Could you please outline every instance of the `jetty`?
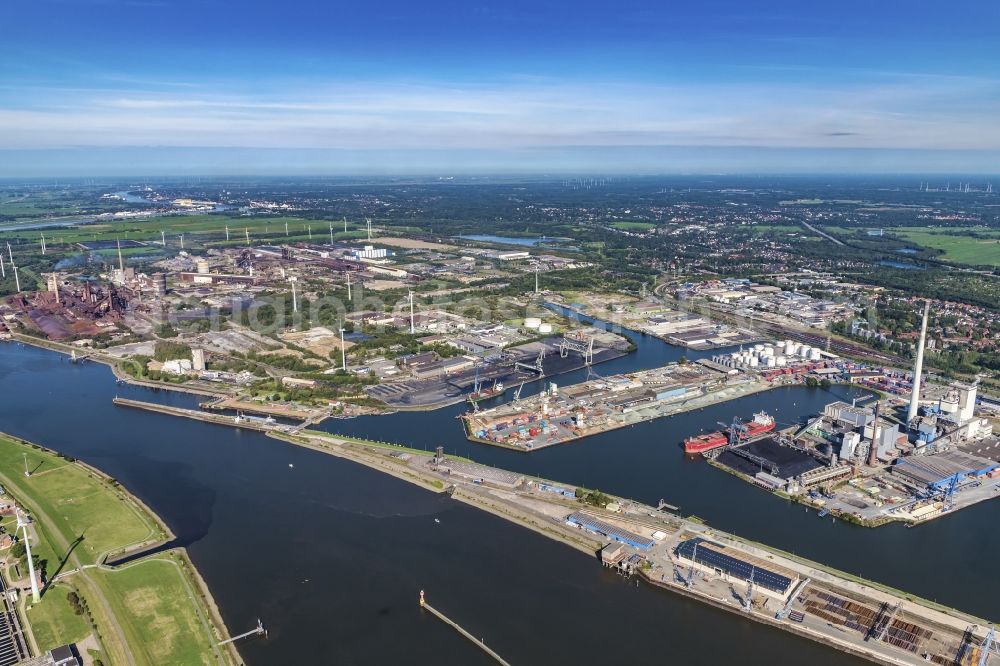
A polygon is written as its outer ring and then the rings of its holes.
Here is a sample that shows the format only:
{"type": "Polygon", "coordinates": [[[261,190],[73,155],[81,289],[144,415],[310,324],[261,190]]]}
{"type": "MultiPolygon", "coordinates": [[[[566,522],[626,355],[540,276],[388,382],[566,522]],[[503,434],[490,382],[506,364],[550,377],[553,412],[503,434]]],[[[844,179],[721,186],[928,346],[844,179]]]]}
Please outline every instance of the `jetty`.
{"type": "Polygon", "coordinates": [[[419,601],[421,609],[426,611],[457,631],[502,666],[510,666],[509,662],[505,661],[502,657],[484,643],[482,639],[478,639],[458,624],[430,605],[426,602],[424,590],[421,590],[419,601]]]}

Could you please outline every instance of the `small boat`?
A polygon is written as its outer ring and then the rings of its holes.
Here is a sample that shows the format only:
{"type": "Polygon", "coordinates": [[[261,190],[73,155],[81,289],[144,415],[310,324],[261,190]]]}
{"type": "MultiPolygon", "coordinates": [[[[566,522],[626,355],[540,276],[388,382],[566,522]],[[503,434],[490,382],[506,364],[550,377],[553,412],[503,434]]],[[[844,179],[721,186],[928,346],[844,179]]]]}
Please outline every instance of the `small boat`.
{"type": "Polygon", "coordinates": [[[434,522],[440,524],[441,521],[435,517],[434,522]]]}
{"type": "Polygon", "coordinates": [[[291,463],[289,463],[288,466],[290,468],[294,468],[294,465],[291,463]]]}
{"type": "Polygon", "coordinates": [[[822,518],[826,517],[829,513],[829,511],[827,510],[823,510],[819,513],[819,517],[822,518]]]}

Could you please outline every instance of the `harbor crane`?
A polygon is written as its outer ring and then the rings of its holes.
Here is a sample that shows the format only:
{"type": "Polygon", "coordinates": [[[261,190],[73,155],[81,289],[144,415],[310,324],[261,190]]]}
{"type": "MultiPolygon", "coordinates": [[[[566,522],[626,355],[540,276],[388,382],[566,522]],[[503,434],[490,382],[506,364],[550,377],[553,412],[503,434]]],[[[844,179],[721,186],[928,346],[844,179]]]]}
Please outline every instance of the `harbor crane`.
{"type": "Polygon", "coordinates": [[[896,604],[886,619],[876,640],[876,642],[881,642],[885,639],[890,626],[900,610],[901,602],[896,604]]]}
{"type": "Polygon", "coordinates": [[[747,592],[744,605],[744,611],[751,612],[753,608],[753,588],[755,573],[755,567],[752,566],[750,578],[748,580],[747,592]]]}
{"type": "Polygon", "coordinates": [[[977,666],[987,666],[991,655],[1000,655],[1000,643],[997,639],[995,626],[991,625],[990,629],[987,635],[979,646],[980,652],[980,657],[977,666]]]}
{"type": "Polygon", "coordinates": [[[545,351],[543,348],[539,353],[533,364],[528,363],[524,361],[518,361],[514,364],[516,368],[522,368],[529,371],[537,372],[539,377],[543,376],[544,372],[542,363],[545,356],[545,351]]]}
{"type": "Polygon", "coordinates": [[[572,337],[568,334],[563,337],[559,344],[560,358],[566,358],[571,350],[581,354],[584,359],[585,365],[590,366],[593,362],[593,356],[594,340],[593,336],[578,336],[572,337]]]}
{"type": "Polygon", "coordinates": [[[513,395],[512,404],[519,404],[521,394],[525,384],[522,382],[516,389],[513,395]]]}
{"type": "Polygon", "coordinates": [[[692,588],[694,583],[694,564],[696,560],[697,554],[697,548],[698,544],[696,540],[693,548],[691,562],[689,566],[688,574],[684,584],[688,588],[692,588]]]}
{"type": "Polygon", "coordinates": [[[943,493],[943,503],[942,512],[950,511],[954,506],[954,496],[958,483],[958,473],[952,477],[952,478],[947,489],[943,493]]]}
{"type": "Polygon", "coordinates": [[[792,609],[793,605],[801,595],[805,589],[807,585],[811,582],[811,578],[806,578],[798,587],[796,591],[789,598],[785,605],[775,615],[776,619],[783,620],[788,616],[792,609]]]}

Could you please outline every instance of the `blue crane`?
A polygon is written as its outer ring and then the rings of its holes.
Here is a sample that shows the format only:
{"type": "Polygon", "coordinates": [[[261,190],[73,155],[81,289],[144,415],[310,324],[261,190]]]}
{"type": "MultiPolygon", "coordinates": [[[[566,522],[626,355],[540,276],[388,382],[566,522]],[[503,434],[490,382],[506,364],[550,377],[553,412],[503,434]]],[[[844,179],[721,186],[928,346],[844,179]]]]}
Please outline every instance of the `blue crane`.
{"type": "Polygon", "coordinates": [[[995,626],[991,626],[989,632],[983,641],[980,645],[980,657],[978,662],[978,666],[986,666],[992,653],[1000,655],[1000,645],[997,641],[996,631],[995,626]]]}
{"type": "Polygon", "coordinates": [[[945,490],[943,495],[944,503],[942,510],[942,512],[950,511],[954,505],[954,494],[958,485],[959,475],[955,474],[952,478],[947,489],[945,490]]]}

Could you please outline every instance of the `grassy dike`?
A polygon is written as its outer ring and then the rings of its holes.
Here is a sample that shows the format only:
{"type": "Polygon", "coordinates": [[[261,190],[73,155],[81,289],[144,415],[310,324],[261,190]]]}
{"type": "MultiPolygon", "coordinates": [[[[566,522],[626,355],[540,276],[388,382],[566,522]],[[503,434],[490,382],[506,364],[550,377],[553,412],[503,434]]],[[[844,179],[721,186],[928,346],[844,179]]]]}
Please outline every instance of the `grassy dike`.
{"type": "Polygon", "coordinates": [[[93,468],[36,445],[0,433],[0,485],[33,516],[36,538],[32,550],[44,563],[50,583],[38,604],[30,604],[30,594],[25,596],[21,609],[34,651],[39,653],[67,642],[84,642],[80,652],[89,652],[107,666],[158,666],[164,664],[229,666],[243,662],[234,648],[216,644],[229,636],[208,591],[183,549],[171,549],[118,566],[107,565],[108,559],[144,550],[173,539],[173,533],[146,507],[112,479],[93,468]],[[31,476],[26,478],[23,472],[26,459],[31,476]]]}

